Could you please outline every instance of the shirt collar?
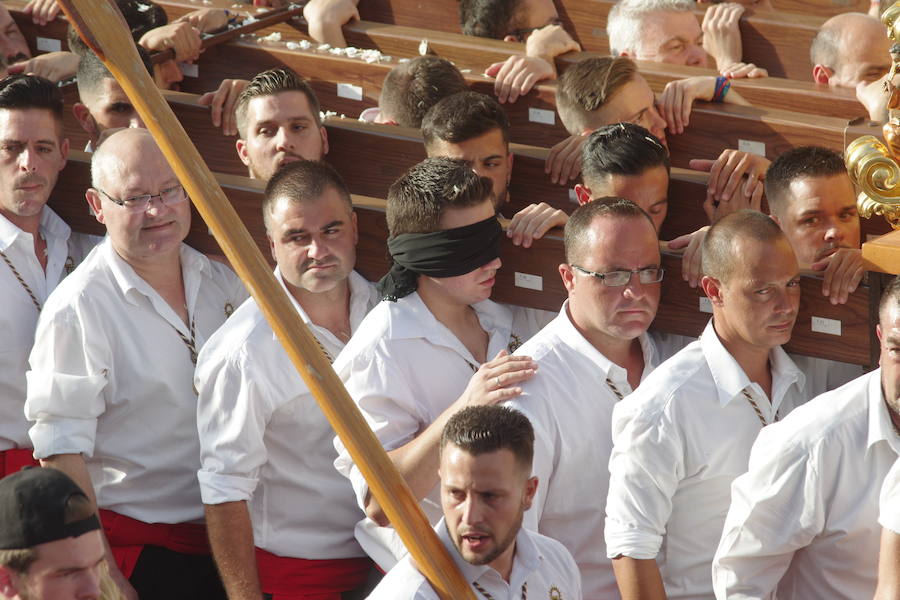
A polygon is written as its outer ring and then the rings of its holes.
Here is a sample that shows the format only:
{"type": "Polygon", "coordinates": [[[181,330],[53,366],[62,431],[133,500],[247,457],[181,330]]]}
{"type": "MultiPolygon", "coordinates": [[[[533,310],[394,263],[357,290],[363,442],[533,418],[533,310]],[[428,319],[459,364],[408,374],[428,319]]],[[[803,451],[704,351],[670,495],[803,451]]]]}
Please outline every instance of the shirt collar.
{"type": "MultiPolygon", "coordinates": [[[[532,573],[538,570],[543,558],[529,532],[522,526],[517,534],[510,579],[510,585],[522,585],[513,581],[516,575],[522,573],[523,581],[532,573]]],[[[484,576],[487,572],[491,571],[501,576],[488,565],[472,565],[463,559],[450,537],[444,518],[442,517],[434,527],[439,538],[448,550],[463,576],[470,584],[484,576]]]]}
{"type": "Polygon", "coordinates": [[[868,429],[867,450],[880,441],[886,441],[894,452],[900,455],[900,440],[894,429],[883,395],[881,377],[881,367],[870,373],[867,386],[868,414],[868,429]]]}
{"type": "MultiPolygon", "coordinates": [[[[734,358],[723,345],[715,330],[712,318],[705,328],[699,339],[703,353],[715,383],[720,406],[725,406],[749,386],[756,386],[749,378],[734,358]]],[[[770,351],[769,358],[772,370],[772,405],[777,410],[782,398],[790,386],[796,384],[800,390],[805,386],[805,376],[779,345],[770,351]]]]}
{"type": "MultiPolygon", "coordinates": [[[[370,310],[369,301],[372,295],[372,288],[370,283],[353,269],[348,277],[348,284],[350,296],[350,315],[351,329],[355,331],[355,327],[370,310]]],[[[274,274],[278,282],[284,290],[302,320],[308,327],[311,323],[311,319],[288,288],[280,268],[276,266],[274,274]]]]}
{"type": "MultiPolygon", "coordinates": [[[[391,322],[391,338],[396,339],[406,339],[425,338],[437,342],[432,333],[444,328],[425,304],[418,293],[414,293],[399,299],[394,303],[398,308],[403,306],[403,318],[394,318],[391,322]]],[[[512,326],[512,314],[509,309],[490,300],[485,300],[470,306],[475,310],[481,325],[489,334],[496,330],[505,330],[508,336],[512,326]]]]}
{"type": "MultiPolygon", "coordinates": [[[[134,295],[129,293],[133,290],[145,296],[151,297],[157,295],[150,285],[134,271],[133,267],[117,253],[112,244],[111,240],[107,235],[101,243],[102,251],[106,253],[107,262],[114,279],[126,300],[137,305],[134,295]]],[[[180,257],[183,276],[185,280],[185,292],[189,307],[192,303],[190,297],[191,291],[187,282],[192,273],[199,272],[206,272],[210,269],[209,258],[182,243],[180,250],[180,257]]]]}
{"type": "MultiPolygon", "coordinates": [[[[45,239],[52,238],[68,239],[71,232],[70,227],[53,211],[45,205],[42,209],[39,227],[41,232],[45,239]]],[[[0,251],[4,251],[12,245],[20,235],[24,235],[26,233],[15,225],[4,216],[0,215],[0,251]]]]}
{"type": "MultiPolygon", "coordinates": [[[[617,383],[627,383],[627,370],[611,361],[583,336],[574,325],[568,312],[568,299],[563,304],[559,314],[553,322],[560,340],[572,348],[579,354],[591,360],[602,373],[604,377],[610,378],[617,383]]],[[[644,332],[638,338],[642,351],[645,365],[642,379],[656,366],[657,358],[657,349],[651,338],[644,332]]]]}

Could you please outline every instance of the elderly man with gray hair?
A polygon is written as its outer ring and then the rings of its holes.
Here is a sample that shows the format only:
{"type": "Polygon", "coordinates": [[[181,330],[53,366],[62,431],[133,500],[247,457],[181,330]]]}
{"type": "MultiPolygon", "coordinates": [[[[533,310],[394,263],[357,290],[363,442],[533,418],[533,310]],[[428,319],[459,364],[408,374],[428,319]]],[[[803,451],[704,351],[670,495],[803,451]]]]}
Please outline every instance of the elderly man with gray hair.
{"type": "Polygon", "coordinates": [[[822,26],[812,42],[810,50],[810,59],[813,66],[812,75],[814,82],[832,87],[855,88],[862,82],[869,83],[876,81],[887,73],[891,68],[890,43],[885,34],[884,27],[877,18],[860,13],[843,13],[827,20],[822,26]]]}
{"type": "Polygon", "coordinates": [[[606,24],[612,56],[626,56],[634,59],[707,68],[709,55],[713,58],[717,70],[724,76],[735,78],[768,76],[767,71],[751,63],[742,63],[742,44],[738,22],[745,9],[743,5],[730,2],[712,5],[704,16],[702,27],[693,11],[697,5],[691,0],[621,0],[611,10],[606,24]]]}

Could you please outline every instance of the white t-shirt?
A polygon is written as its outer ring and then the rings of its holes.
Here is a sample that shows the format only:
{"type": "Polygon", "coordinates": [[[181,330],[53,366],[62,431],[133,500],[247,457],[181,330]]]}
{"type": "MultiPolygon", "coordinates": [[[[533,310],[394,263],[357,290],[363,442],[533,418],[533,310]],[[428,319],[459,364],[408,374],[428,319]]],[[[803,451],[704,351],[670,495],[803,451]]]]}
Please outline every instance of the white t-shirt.
{"type": "MultiPolygon", "coordinates": [[[[194,365],[183,337],[190,339],[192,331],[164,299],[123,260],[106,238],[50,296],[39,320],[34,347],[29,360],[26,417],[35,422],[29,432],[38,459],[60,454],[84,454],[99,506],[144,522],[180,523],[202,520],[203,510],[197,476],[200,452],[196,420],[197,398],[193,390],[194,365]]],[[[194,325],[194,345],[198,350],[248,294],[232,269],[182,245],[181,262],[188,313],[194,325]]]]}

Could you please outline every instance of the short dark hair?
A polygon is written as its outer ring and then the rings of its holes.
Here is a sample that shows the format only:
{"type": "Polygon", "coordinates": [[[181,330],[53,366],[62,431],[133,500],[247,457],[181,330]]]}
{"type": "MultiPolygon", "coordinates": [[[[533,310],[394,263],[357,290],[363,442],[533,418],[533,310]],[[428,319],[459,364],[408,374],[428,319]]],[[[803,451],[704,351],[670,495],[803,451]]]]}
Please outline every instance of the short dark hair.
{"type": "Polygon", "coordinates": [[[516,18],[522,0],[460,0],[459,14],[461,27],[464,34],[474,36],[498,39],[502,39],[509,33],[518,28],[516,18]]]}
{"type": "Polygon", "coordinates": [[[729,214],[718,221],[709,229],[702,245],[702,274],[724,282],[730,277],[736,264],[742,262],[743,258],[737,254],[739,248],[737,242],[743,239],[751,239],[766,243],[774,243],[780,240],[786,240],[785,235],[771,217],[754,210],[744,209],[729,214]]]}
{"type": "Polygon", "coordinates": [[[150,0],[115,0],[127,24],[134,40],[138,41],[141,37],[150,31],[168,24],[168,17],[163,7],[150,0]]]}
{"type": "Polygon", "coordinates": [[[789,203],[790,197],[789,189],[792,182],[798,179],[808,177],[828,177],[841,174],[848,174],[843,158],[839,153],[827,148],[815,146],[801,146],[782,153],[769,167],[765,176],[765,192],[771,214],[781,215],[789,203]]]}
{"type": "Polygon", "coordinates": [[[64,103],[61,91],[57,85],[42,77],[33,75],[19,74],[6,77],[0,81],[0,109],[10,110],[25,109],[43,109],[51,111],[58,122],[62,124],[64,103]]]}
{"type": "Polygon", "coordinates": [[[441,157],[425,159],[411,168],[389,187],[386,208],[386,216],[390,237],[408,233],[428,233],[439,230],[439,222],[446,209],[471,207],[493,198],[492,181],[488,178],[478,176],[466,161],[441,157]]]}
{"type": "Polygon", "coordinates": [[[556,94],[557,110],[564,125],[571,135],[579,135],[588,129],[593,129],[597,127],[595,112],[599,110],[627,83],[632,80],[638,72],[636,64],[630,58],[603,56],[587,58],[578,62],[566,69],[558,79],[556,94]]]}
{"type": "Polygon", "coordinates": [[[670,171],[670,159],[667,151],[658,138],[641,126],[630,123],[618,123],[605,126],[593,132],[587,139],[582,149],[582,176],[586,186],[591,187],[590,182],[602,180],[612,175],[629,176],[637,176],[652,168],[663,166],[670,171]]]}
{"type": "Polygon", "coordinates": [[[505,110],[493,97],[473,91],[464,91],[442,99],[429,110],[422,122],[422,133],[426,149],[439,140],[451,143],[461,143],[485,134],[495,129],[500,129],[504,142],[509,143],[510,122],[505,110]]]}
{"type": "MultiPolygon", "coordinates": [[[[114,79],[114,77],[105,65],[91,49],[85,46],[78,54],[80,59],[76,75],[76,83],[80,97],[83,101],[85,96],[96,93],[104,79],[114,79]]],[[[153,75],[153,66],[150,60],[149,54],[142,46],[137,46],[139,54],[149,74],[153,75]]]]}
{"type": "Polygon", "coordinates": [[[352,210],[352,202],[349,190],[341,177],[333,167],[322,161],[301,160],[289,163],[278,169],[268,182],[265,189],[262,208],[264,222],[268,231],[270,227],[270,218],[273,203],[278,199],[287,198],[296,203],[301,203],[315,200],[322,196],[326,189],[335,189],[348,205],[348,210],[352,210]]]}
{"type": "Polygon", "coordinates": [[[878,314],[880,320],[889,304],[894,303],[900,303],[900,274],[892,279],[884,288],[881,295],[879,303],[878,314]]]}
{"type": "Polygon", "coordinates": [[[396,66],[388,73],[384,80],[379,100],[379,106],[383,114],[402,126],[417,128],[421,126],[423,118],[430,108],[446,97],[468,89],[462,73],[448,60],[433,56],[422,56],[396,66]]]}
{"type": "Polygon", "coordinates": [[[477,405],[467,407],[455,413],[447,422],[442,431],[440,450],[442,454],[447,445],[451,444],[473,456],[477,456],[505,449],[511,451],[518,463],[531,474],[534,450],[534,430],[528,418],[520,412],[509,407],[493,405],[477,405]]]}
{"type": "Polygon", "coordinates": [[[237,126],[241,138],[246,139],[247,135],[247,111],[249,102],[256,97],[270,96],[289,91],[299,91],[306,96],[314,119],[317,126],[321,126],[320,107],[317,97],[309,83],[288,67],[277,67],[260,73],[253,77],[247,86],[240,94],[235,105],[235,113],[237,126]]]}
{"type": "Polygon", "coordinates": [[[570,216],[564,230],[564,239],[566,262],[570,264],[574,264],[582,261],[588,242],[588,231],[595,219],[602,217],[625,219],[638,218],[645,218],[655,232],[655,226],[650,216],[639,206],[633,202],[623,198],[610,196],[593,200],[576,208],[570,216]]]}

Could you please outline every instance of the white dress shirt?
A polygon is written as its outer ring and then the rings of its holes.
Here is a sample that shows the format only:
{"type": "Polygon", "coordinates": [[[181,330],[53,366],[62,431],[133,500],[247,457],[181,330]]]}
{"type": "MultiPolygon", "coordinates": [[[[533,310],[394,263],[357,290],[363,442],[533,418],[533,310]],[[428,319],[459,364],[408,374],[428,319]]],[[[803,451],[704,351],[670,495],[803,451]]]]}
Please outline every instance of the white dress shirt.
{"type": "Polygon", "coordinates": [[[894,431],[881,393],[880,368],[810,402],[779,423],[763,430],[753,447],[748,472],[734,481],[731,505],[712,570],[717,599],[770,599],[776,596],[780,600],[857,600],[873,598],[876,586],[880,530],[878,523],[878,500],[882,482],[900,452],[900,440],[894,431]]]}
{"type": "Polygon", "coordinates": [[[880,495],[879,508],[879,525],[900,535],[900,459],[898,459],[893,466],[885,478],[880,495]]]}
{"type": "MultiPolygon", "coordinates": [[[[434,421],[462,394],[473,374],[481,364],[449,329],[437,320],[416,292],[395,302],[381,301],[369,314],[334,363],[334,368],[379,440],[388,451],[407,444],[434,421]]],[[[489,335],[487,357],[492,358],[502,349],[507,349],[518,340],[526,340],[535,332],[515,330],[513,311],[487,299],[472,306],[484,331],[489,335]]],[[[383,569],[388,570],[407,552],[393,528],[378,527],[371,519],[365,519],[357,525],[357,539],[366,551],[383,569]]],[[[339,454],[335,467],[351,480],[360,507],[364,507],[368,486],[338,438],[334,441],[339,454]]],[[[420,502],[431,524],[435,524],[442,516],[438,485],[420,502]]]]}
{"type": "MultiPolygon", "coordinates": [[[[612,449],[611,426],[613,408],[619,399],[613,387],[624,397],[632,392],[625,369],[610,361],[579,333],[569,317],[566,303],[553,321],[519,349],[516,354],[531,356],[538,364],[538,371],[532,379],[521,384],[524,393],[506,404],[526,414],[535,429],[535,449],[533,473],[539,480],[538,490],[531,509],[525,515],[525,526],[562,542],[573,555],[581,571],[586,598],[599,600],[619,597],[611,562],[607,557],[603,534],[609,478],[608,465],[612,449]]],[[[653,334],[639,337],[644,359],[643,380],[661,361],[653,334]]],[[[689,338],[681,338],[684,345],[689,338]]]]}
{"type": "MultiPolygon", "coordinates": [[[[29,426],[23,411],[26,394],[26,376],[28,355],[32,348],[39,312],[28,292],[5,261],[0,260],[0,289],[4,290],[0,298],[0,331],[3,335],[3,342],[0,346],[0,451],[32,447],[27,433],[29,426]]],[[[0,214],[0,251],[5,254],[41,306],[60,281],[75,267],[101,238],[75,233],[46,205],[42,210],[38,231],[46,243],[47,268],[43,269],[34,251],[34,238],[0,214]]]]}
{"type": "MultiPolygon", "coordinates": [[[[309,559],[331,559],[357,557],[364,555],[354,538],[354,526],[361,516],[351,484],[332,467],[337,454],[331,442],[335,433],[252,297],[210,338],[199,357],[195,381],[200,394],[197,417],[201,451],[200,488],[204,505],[248,500],[255,545],[278,556],[309,559]]],[[[355,331],[366,314],[379,301],[373,285],[354,271],[349,278],[351,331],[355,331]]],[[[328,329],[312,324],[304,310],[285,288],[297,312],[331,354],[336,357],[342,344],[328,329]]],[[[284,288],[280,271],[275,275],[284,288]]]]}
{"type": "MultiPolygon", "coordinates": [[[[439,538],[449,551],[463,576],[468,582],[475,582],[495,600],[525,600],[530,599],[577,600],[582,599],[580,576],[577,565],[566,548],[557,541],[521,527],[515,541],[516,546],[509,581],[505,581],[496,570],[487,565],[472,565],[462,558],[450,538],[443,520],[435,526],[439,538]]],[[[440,600],[438,596],[425,578],[413,565],[409,555],[390,570],[367,600],[440,600]]],[[[487,597],[473,585],[473,592],[477,598],[487,597]]]]}
{"type": "Polygon", "coordinates": [[[657,559],[669,599],[707,599],[713,596],[710,567],[730,501],[731,481],[746,470],[752,445],[763,425],[744,391],[750,394],[768,424],[807,400],[803,392],[804,376],[780,347],[770,350],[772,385],[771,403],[759,385],[752,382],[721,343],[710,321],[699,339],[659,366],[635,392],[614,407],[612,428],[614,445],[609,465],[610,483],[605,530],[608,558],[622,555],[636,559],[657,559]]]}
{"type": "MultiPolygon", "coordinates": [[[[39,320],[27,378],[26,417],[35,422],[29,432],[38,459],[60,454],[84,454],[99,506],[144,522],[178,523],[202,520],[203,510],[197,476],[200,453],[196,422],[197,399],[193,389],[194,366],[181,335],[190,338],[190,329],[167,302],[117,254],[107,237],[50,296],[39,320]]],[[[232,269],[182,245],[181,262],[188,313],[195,326],[195,345],[198,349],[248,295],[232,269]]]]}

